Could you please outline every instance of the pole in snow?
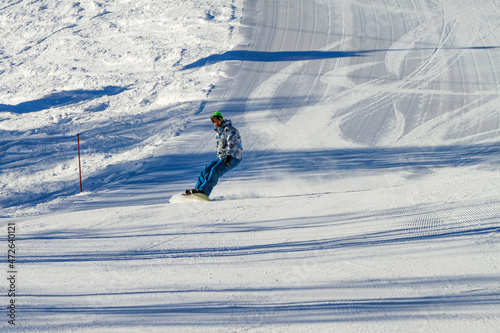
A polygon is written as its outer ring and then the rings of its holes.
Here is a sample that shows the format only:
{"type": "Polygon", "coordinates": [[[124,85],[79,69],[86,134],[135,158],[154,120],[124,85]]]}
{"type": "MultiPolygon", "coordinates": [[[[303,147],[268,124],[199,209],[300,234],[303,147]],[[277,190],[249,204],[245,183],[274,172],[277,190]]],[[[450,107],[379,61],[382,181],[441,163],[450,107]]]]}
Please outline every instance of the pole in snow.
{"type": "Polygon", "coordinates": [[[80,185],[80,193],[83,192],[82,181],[81,165],[80,150],[80,141],[79,134],[77,134],[78,150],[78,155],[79,167],[80,185]]]}

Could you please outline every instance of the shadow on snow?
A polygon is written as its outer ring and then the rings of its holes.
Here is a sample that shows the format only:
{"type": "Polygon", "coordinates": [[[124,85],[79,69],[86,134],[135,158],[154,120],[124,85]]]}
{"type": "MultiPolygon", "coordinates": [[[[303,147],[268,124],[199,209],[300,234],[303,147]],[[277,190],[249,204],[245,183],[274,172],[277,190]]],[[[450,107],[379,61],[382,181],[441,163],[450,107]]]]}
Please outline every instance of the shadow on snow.
{"type": "Polygon", "coordinates": [[[425,234],[419,231],[413,231],[406,228],[395,230],[356,235],[306,241],[286,242],[245,246],[240,246],[216,248],[180,248],[176,249],[140,250],[97,252],[78,254],[46,255],[27,256],[17,259],[19,264],[41,263],[88,262],[127,261],[134,260],[139,261],[150,260],[186,258],[242,257],[260,255],[303,253],[317,253],[317,251],[334,250],[350,248],[365,248],[390,245],[405,244],[410,242],[435,240],[439,241],[487,234],[491,235],[500,233],[500,226],[489,224],[485,221],[485,226],[467,229],[462,227],[437,229],[425,234]]]}
{"type": "Polygon", "coordinates": [[[240,61],[265,62],[301,61],[306,60],[313,60],[330,59],[346,57],[359,57],[368,51],[355,52],[335,51],[292,51],[270,52],[266,52],[243,50],[231,50],[233,51],[228,51],[221,54],[214,54],[187,65],[182,68],[182,70],[190,69],[225,61],[237,60],[240,61]]]}
{"type": "Polygon", "coordinates": [[[10,105],[0,104],[0,112],[9,112],[21,114],[26,113],[36,112],[52,108],[75,104],[85,101],[96,99],[105,96],[111,96],[119,94],[128,89],[124,87],[112,86],[108,86],[100,90],[80,90],[66,91],[54,93],[39,99],[21,103],[17,105],[10,105]]]}
{"type": "MultiPolygon", "coordinates": [[[[379,50],[338,51],[287,51],[271,52],[244,50],[235,50],[227,51],[221,54],[214,54],[196,61],[183,67],[182,70],[192,69],[225,61],[239,61],[262,62],[291,62],[296,61],[319,60],[352,57],[358,57],[381,52],[389,52],[408,51],[414,49],[381,49],[379,50]]],[[[476,50],[483,50],[500,48],[497,46],[483,46],[485,47],[441,48],[438,49],[476,50]]],[[[418,50],[437,50],[438,48],[421,48],[418,50]]]]}
{"type": "MultiPolygon", "coordinates": [[[[403,320],[439,320],[454,318],[458,313],[462,316],[496,306],[500,303],[500,293],[475,291],[467,294],[455,294],[403,297],[391,297],[348,299],[338,299],[331,297],[325,297],[319,301],[312,301],[310,295],[294,302],[258,301],[246,300],[193,302],[144,304],[134,305],[115,305],[77,306],[73,305],[35,306],[19,306],[25,317],[34,319],[31,325],[56,328],[46,321],[42,323],[34,318],[58,315],[99,316],[99,320],[88,321],[84,324],[88,327],[133,326],[194,325],[198,327],[215,325],[219,327],[227,325],[234,328],[234,325],[259,326],[296,323],[309,324],[315,323],[354,322],[369,322],[403,320]]],[[[334,287],[326,287],[319,291],[327,295],[336,292],[334,287]]],[[[66,324],[54,319],[53,325],[64,327],[66,324]]],[[[315,287],[307,288],[302,292],[309,293],[314,291],[315,287]]],[[[494,310],[484,312],[485,316],[494,315],[494,310]]],[[[269,293],[273,290],[262,289],[258,291],[269,293]]],[[[369,287],[371,282],[366,282],[365,287],[369,287]]],[[[443,288],[450,285],[443,282],[443,288]]],[[[405,285],[412,286],[410,280],[405,285]]],[[[205,289],[196,292],[207,292],[205,289]]],[[[246,290],[238,291],[238,295],[246,290]]]]}

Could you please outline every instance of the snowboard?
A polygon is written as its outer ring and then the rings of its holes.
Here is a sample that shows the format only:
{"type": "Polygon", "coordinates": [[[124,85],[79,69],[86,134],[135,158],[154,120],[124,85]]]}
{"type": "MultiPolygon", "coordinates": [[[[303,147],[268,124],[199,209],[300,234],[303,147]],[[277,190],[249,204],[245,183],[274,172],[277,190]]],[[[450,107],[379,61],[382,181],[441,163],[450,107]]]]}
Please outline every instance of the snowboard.
{"type": "Polygon", "coordinates": [[[207,202],[210,201],[209,197],[202,193],[195,193],[193,194],[182,194],[183,197],[194,201],[203,201],[207,202]]]}

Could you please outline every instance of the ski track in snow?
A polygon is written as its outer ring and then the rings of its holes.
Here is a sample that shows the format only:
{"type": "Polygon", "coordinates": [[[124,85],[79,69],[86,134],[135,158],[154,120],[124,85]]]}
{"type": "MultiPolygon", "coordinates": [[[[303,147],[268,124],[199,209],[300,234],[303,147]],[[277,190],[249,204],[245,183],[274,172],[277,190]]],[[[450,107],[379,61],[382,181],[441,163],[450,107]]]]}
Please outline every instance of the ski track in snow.
{"type": "MultiPolygon", "coordinates": [[[[500,181],[499,171],[500,11],[495,1],[374,0],[198,1],[44,1],[10,1],[0,6],[0,217],[3,223],[16,223],[17,308],[16,331],[140,332],[150,330],[177,332],[497,332],[500,325],[499,253],[500,181]],[[172,197],[193,186],[199,171],[216,156],[210,115],[217,109],[241,131],[245,150],[241,165],[222,179],[209,203],[175,203],[172,197]],[[79,194],[76,134],[81,136],[84,192],[79,194]]],[[[6,282],[0,285],[4,303],[8,304],[6,282]]],[[[12,329],[4,315],[1,331],[12,329]]]]}

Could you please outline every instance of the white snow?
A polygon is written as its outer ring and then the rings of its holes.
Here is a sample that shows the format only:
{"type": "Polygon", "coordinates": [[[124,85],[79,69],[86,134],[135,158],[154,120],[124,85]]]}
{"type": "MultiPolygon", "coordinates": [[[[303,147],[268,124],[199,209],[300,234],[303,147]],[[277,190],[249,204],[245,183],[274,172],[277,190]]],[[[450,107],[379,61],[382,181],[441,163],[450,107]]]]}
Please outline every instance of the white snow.
{"type": "Polygon", "coordinates": [[[9,295],[12,285],[5,277],[0,285],[1,331],[104,332],[498,332],[500,328],[500,225],[500,9],[494,0],[339,0],[246,0],[28,1],[8,0],[0,5],[0,210],[5,276],[15,275],[15,297],[9,295]],[[209,117],[217,109],[241,131],[245,151],[242,164],[221,179],[208,202],[182,202],[181,191],[193,187],[200,170],[215,157],[215,141],[209,117]],[[79,193],[77,134],[81,137],[83,193],[79,193]],[[8,266],[8,245],[16,245],[14,268],[8,266]],[[8,243],[8,224],[15,224],[16,241],[8,243]],[[15,326],[9,323],[9,306],[15,300],[15,326]]]}

